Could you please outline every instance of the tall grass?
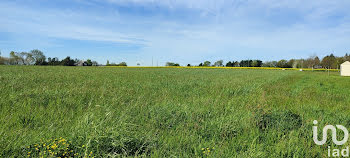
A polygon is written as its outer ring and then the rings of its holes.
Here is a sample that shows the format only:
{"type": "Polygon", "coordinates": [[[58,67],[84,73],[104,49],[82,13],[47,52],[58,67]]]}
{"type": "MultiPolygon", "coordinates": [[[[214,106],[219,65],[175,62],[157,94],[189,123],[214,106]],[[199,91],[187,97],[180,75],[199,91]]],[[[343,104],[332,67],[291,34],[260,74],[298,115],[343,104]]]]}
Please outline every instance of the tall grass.
{"type": "Polygon", "coordinates": [[[325,157],[327,148],[315,145],[312,140],[312,120],[318,120],[320,125],[329,124],[340,124],[350,127],[350,78],[341,77],[333,71],[330,76],[324,72],[309,72],[270,70],[218,69],[133,68],[63,67],[0,66],[0,157],[35,155],[35,145],[43,145],[42,141],[61,137],[71,142],[69,150],[82,156],[111,157],[131,157],[135,156],[158,157],[325,157]]]}

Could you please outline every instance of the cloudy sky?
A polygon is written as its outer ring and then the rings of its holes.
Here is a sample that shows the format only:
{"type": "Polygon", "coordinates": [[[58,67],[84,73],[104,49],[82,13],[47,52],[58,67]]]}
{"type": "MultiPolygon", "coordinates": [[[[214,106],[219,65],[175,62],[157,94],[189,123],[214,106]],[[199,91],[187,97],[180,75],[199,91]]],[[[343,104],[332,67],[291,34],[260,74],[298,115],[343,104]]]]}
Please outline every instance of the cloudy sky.
{"type": "Polygon", "coordinates": [[[296,58],[304,58],[315,54],[321,57],[332,52],[337,55],[343,55],[350,52],[350,0],[343,0],[252,0],[0,0],[0,49],[3,55],[7,55],[11,51],[28,51],[32,49],[41,49],[47,56],[63,58],[67,56],[82,59],[93,59],[105,64],[107,59],[113,62],[126,61],[130,66],[139,63],[144,66],[151,65],[153,57],[154,64],[163,65],[168,61],[178,62],[182,64],[198,64],[206,60],[214,61],[222,59],[226,61],[248,59],[274,60],[296,58]]]}

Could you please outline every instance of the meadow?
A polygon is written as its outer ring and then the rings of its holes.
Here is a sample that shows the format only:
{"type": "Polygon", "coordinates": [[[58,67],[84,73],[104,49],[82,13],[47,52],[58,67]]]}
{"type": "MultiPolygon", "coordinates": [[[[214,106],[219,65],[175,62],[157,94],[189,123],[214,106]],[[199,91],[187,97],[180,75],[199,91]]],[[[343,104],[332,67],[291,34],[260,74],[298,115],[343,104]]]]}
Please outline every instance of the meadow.
{"type": "MultiPolygon", "coordinates": [[[[340,77],[338,72],[318,72],[312,71],[236,69],[201,69],[94,67],[0,66],[0,157],[82,157],[153,157],[327,157],[327,146],[317,146],[312,139],[312,120],[318,120],[320,126],[327,124],[340,124],[350,128],[350,77],[340,77]]],[[[332,145],[330,141],[326,144],[332,145]]]]}

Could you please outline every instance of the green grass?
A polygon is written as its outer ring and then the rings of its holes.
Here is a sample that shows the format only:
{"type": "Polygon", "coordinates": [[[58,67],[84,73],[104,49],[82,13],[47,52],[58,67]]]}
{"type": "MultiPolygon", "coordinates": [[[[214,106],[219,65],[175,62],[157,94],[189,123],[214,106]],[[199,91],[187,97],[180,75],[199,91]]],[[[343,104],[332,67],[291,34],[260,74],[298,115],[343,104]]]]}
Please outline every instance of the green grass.
{"type": "Polygon", "coordinates": [[[91,151],[95,157],[123,157],[127,156],[164,157],[327,157],[327,148],[315,145],[312,139],[312,120],[318,120],[320,129],[324,124],[341,124],[350,128],[350,78],[340,76],[332,71],[329,77],[327,72],[309,72],[269,70],[198,69],[154,68],[117,68],[95,67],[46,67],[24,66],[0,66],[0,157],[25,156],[30,155],[36,157],[35,144],[42,145],[41,139],[46,140],[62,137],[71,141],[69,149],[81,155],[89,156],[91,151]],[[203,152],[202,148],[210,148],[211,152],[203,152]]]}

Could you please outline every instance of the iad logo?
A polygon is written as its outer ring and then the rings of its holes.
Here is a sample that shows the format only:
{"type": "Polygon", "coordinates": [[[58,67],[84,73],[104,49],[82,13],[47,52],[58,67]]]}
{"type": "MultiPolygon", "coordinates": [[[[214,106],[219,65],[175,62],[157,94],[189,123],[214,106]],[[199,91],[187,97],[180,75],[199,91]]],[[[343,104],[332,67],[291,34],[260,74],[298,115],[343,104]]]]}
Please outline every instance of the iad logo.
{"type": "MultiPolygon", "coordinates": [[[[322,139],[320,142],[318,139],[318,128],[317,126],[313,126],[313,138],[314,142],[318,145],[322,145],[326,143],[327,139],[327,131],[330,130],[331,130],[332,134],[332,141],[337,145],[342,145],[346,143],[348,139],[349,135],[349,133],[347,129],[344,126],[340,125],[336,125],[336,127],[344,132],[344,136],[343,140],[339,141],[337,140],[336,131],[337,129],[332,125],[327,125],[323,128],[322,139]]],[[[317,125],[319,121],[315,120],[313,121],[314,125],[317,125]]]]}
{"type": "MultiPolygon", "coordinates": [[[[335,127],[332,125],[327,125],[323,128],[322,133],[322,139],[320,142],[318,139],[318,126],[317,128],[318,121],[314,119],[313,124],[317,126],[313,126],[313,138],[314,142],[318,145],[322,145],[326,143],[327,139],[327,131],[330,130],[331,130],[332,138],[333,143],[337,145],[344,145],[347,141],[349,136],[349,132],[348,131],[344,126],[340,125],[335,125],[337,126],[335,127]],[[337,134],[336,136],[337,131],[336,127],[339,129],[343,131],[344,135],[344,138],[340,141],[337,140],[337,134]]],[[[345,157],[349,157],[349,147],[346,147],[342,149],[331,149],[331,146],[328,146],[328,157],[338,157],[340,156],[345,157]]]]}

